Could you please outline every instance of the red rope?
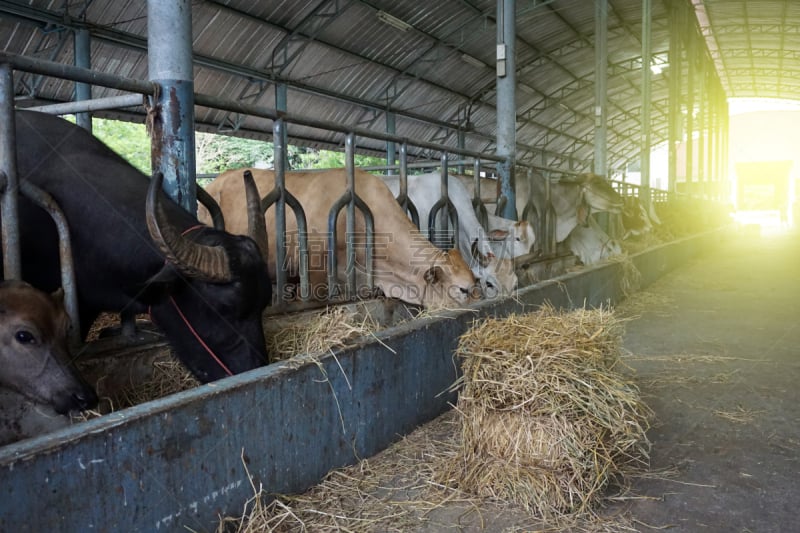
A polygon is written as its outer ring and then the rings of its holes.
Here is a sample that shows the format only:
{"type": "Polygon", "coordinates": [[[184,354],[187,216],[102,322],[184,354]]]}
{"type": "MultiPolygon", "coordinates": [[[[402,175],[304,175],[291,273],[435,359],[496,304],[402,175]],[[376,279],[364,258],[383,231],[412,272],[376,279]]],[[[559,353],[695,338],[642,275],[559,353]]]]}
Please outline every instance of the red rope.
{"type": "MultiPolygon", "coordinates": [[[[175,309],[189,330],[194,336],[195,338],[220,367],[226,372],[228,376],[233,376],[234,374],[218,357],[214,352],[203,340],[198,333],[185,316],[171,295],[169,295],[169,299],[175,309]]],[[[184,235],[196,229],[200,229],[206,226],[198,224],[183,231],[181,235],[184,235]]],[[[148,306],[148,314],[152,316],[150,308],[148,306]]]]}
{"type": "Polygon", "coordinates": [[[203,340],[184,315],[171,295],[169,297],[170,301],[190,331],[207,352],[229,376],[233,376],[234,374],[216,355],[203,340]]]}

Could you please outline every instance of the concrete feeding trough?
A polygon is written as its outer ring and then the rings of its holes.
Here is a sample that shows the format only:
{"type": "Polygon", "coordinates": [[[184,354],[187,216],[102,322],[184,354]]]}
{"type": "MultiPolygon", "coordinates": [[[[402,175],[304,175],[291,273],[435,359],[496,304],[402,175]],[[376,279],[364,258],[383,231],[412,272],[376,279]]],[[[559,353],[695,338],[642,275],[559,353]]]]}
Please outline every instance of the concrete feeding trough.
{"type": "MultiPolygon", "coordinates": [[[[446,392],[459,374],[453,353],[459,338],[477,318],[524,312],[546,301],[557,307],[596,306],[621,300],[621,263],[605,263],[524,288],[513,298],[482,302],[469,309],[450,311],[394,326],[303,365],[281,362],[81,423],[50,434],[0,448],[0,531],[214,531],[221,515],[237,515],[252,492],[245,468],[268,494],[300,492],[319,481],[327,471],[373,455],[403,435],[449,409],[456,397],[446,392]]],[[[717,231],[652,248],[630,258],[640,272],[643,286],[701,252],[713,248],[721,237],[717,231]]]]}

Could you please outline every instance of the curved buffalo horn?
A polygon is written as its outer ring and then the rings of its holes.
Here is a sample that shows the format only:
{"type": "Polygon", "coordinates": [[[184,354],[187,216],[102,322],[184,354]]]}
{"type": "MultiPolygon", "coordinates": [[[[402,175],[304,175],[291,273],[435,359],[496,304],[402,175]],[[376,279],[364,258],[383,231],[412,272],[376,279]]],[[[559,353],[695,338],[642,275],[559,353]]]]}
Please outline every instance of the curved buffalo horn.
{"type": "Polygon", "coordinates": [[[245,170],[243,176],[246,197],[246,201],[248,220],[248,235],[257,243],[262,257],[266,264],[269,255],[268,238],[264,213],[261,211],[261,198],[253,176],[250,170],[245,170]]]}
{"type": "Polygon", "coordinates": [[[148,190],[146,205],[146,223],[151,237],[159,249],[172,264],[181,272],[191,277],[213,282],[229,282],[232,278],[228,257],[225,249],[221,246],[211,246],[198,244],[183,236],[167,219],[164,209],[159,200],[159,193],[162,187],[163,179],[163,173],[157,173],[151,180],[148,190]]]}

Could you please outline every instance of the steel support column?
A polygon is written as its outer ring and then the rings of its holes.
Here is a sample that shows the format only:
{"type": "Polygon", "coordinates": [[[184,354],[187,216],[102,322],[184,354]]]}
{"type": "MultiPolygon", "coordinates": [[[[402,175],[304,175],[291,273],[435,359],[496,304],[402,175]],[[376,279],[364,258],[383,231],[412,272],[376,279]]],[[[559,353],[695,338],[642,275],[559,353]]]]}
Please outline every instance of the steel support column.
{"type": "Polygon", "coordinates": [[[4,279],[21,279],[21,269],[18,208],[18,183],[16,152],[16,137],[14,103],[14,83],[13,70],[9,64],[0,64],[0,129],[0,173],[5,174],[6,186],[2,191],[0,206],[2,217],[2,225],[0,229],[2,240],[4,279]]]}
{"type": "Polygon", "coordinates": [[[497,62],[496,66],[497,82],[497,131],[496,154],[505,160],[498,164],[500,182],[500,193],[507,198],[502,217],[517,220],[515,196],[515,186],[514,173],[516,154],[516,105],[515,101],[516,79],[515,50],[515,18],[516,0],[497,0],[497,62]]]}
{"type": "MultiPolygon", "coordinates": [[[[290,169],[289,159],[288,128],[285,122],[280,130],[282,136],[280,143],[281,151],[275,150],[277,144],[273,135],[273,160],[277,159],[281,154],[283,157],[284,168],[290,169]]],[[[288,112],[288,86],[284,83],[277,83],[275,86],[275,110],[280,113],[284,113],[288,112]]]]}
{"type": "Polygon", "coordinates": [[[607,174],[607,69],[608,65],[607,42],[607,25],[608,9],[607,0],[595,0],[595,108],[594,173],[603,176],[607,174]]]}
{"type": "Polygon", "coordinates": [[[694,163],[693,159],[694,151],[694,141],[693,137],[694,127],[695,83],[695,75],[697,55],[697,39],[692,27],[689,32],[688,36],[687,57],[688,64],[687,81],[687,87],[688,91],[686,104],[687,108],[686,113],[686,130],[685,134],[686,138],[685,149],[685,179],[687,192],[692,193],[691,187],[691,183],[694,179],[694,163]]]}
{"type": "Polygon", "coordinates": [[[669,87],[668,164],[669,168],[668,177],[668,192],[673,194],[676,190],[677,174],[677,151],[681,138],[681,103],[682,44],[681,35],[682,29],[680,5],[677,1],[670,4],[669,17],[669,32],[670,36],[669,53],[669,87]]]}
{"type": "MultiPolygon", "coordinates": [[[[79,29],[74,31],[74,62],[75,66],[88,69],[91,68],[90,34],[88,30],[84,29],[79,29]]],[[[85,101],[92,99],[92,89],[91,85],[85,83],[75,82],[75,101],[85,101]]],[[[92,131],[92,117],[90,113],[86,112],[76,113],[76,123],[81,127],[90,132],[92,131]]]]}
{"type": "Polygon", "coordinates": [[[697,162],[696,167],[696,176],[698,183],[698,191],[700,191],[702,197],[705,197],[706,177],[704,174],[706,153],[705,148],[705,136],[707,124],[706,119],[706,111],[707,83],[708,75],[706,69],[705,54],[699,54],[698,73],[699,77],[697,98],[698,102],[698,119],[697,123],[698,135],[697,151],[696,158],[697,162]]]}
{"type": "Polygon", "coordinates": [[[642,11],[642,66],[641,115],[641,183],[642,189],[639,195],[640,200],[647,206],[650,202],[650,163],[651,141],[651,75],[652,37],[651,33],[652,11],[651,0],[643,0],[642,11]]]}
{"type": "Polygon", "coordinates": [[[195,155],[194,130],[194,90],[192,60],[192,49],[191,0],[176,0],[168,2],[147,0],[148,30],[148,58],[149,78],[159,86],[159,91],[150,104],[147,118],[151,136],[151,152],[153,172],[162,172],[164,176],[164,191],[190,213],[196,213],[195,155]]]}

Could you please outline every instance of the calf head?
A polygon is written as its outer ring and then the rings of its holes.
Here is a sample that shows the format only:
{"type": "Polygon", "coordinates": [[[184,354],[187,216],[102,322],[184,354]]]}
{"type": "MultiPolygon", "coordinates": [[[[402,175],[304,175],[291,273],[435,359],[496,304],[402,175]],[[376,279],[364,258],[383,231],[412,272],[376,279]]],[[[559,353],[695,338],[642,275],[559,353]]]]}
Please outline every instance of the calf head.
{"type": "Polygon", "coordinates": [[[72,367],[67,346],[67,332],[70,322],[63,304],[63,293],[60,289],[51,295],[40,291],[21,281],[5,281],[0,284],[0,385],[14,390],[36,402],[50,405],[55,411],[61,414],[94,407],[98,400],[93,389],[83,382],[72,367]]]}
{"type": "MultiPolygon", "coordinates": [[[[136,296],[149,305],[153,319],[166,333],[178,357],[197,378],[205,382],[253,369],[269,362],[263,332],[262,313],[271,300],[271,287],[266,264],[256,243],[251,237],[234,235],[207,227],[197,226],[182,233],[169,222],[160,200],[161,178],[160,174],[152,179],[147,201],[147,225],[152,238],[166,258],[165,266],[147,282],[147,287],[136,296]]],[[[261,216],[250,218],[255,221],[265,219],[261,216]]]]}

